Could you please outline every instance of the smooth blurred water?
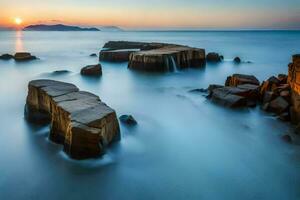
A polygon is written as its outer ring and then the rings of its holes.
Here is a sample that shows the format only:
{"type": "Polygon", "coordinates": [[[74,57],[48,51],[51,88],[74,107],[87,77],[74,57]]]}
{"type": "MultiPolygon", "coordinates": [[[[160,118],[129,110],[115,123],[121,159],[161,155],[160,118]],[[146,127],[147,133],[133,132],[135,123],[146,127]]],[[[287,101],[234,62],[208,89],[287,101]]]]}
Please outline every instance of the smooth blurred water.
{"type": "MultiPolygon", "coordinates": [[[[17,51],[29,51],[41,59],[23,64],[12,61],[0,61],[0,199],[166,199],[300,199],[300,149],[298,145],[289,145],[280,140],[280,136],[292,132],[291,126],[258,109],[232,110],[213,105],[200,94],[187,93],[190,89],[206,87],[211,83],[223,84],[227,76],[233,73],[243,73],[256,75],[260,80],[279,73],[285,73],[292,54],[300,52],[300,32],[275,31],[247,32],[0,32],[0,53],[13,53],[17,51]],[[30,125],[23,119],[23,109],[27,92],[27,81],[42,78],[49,78],[74,83],[81,89],[95,93],[105,102],[117,111],[118,116],[131,113],[139,123],[136,128],[127,128],[121,124],[122,140],[112,146],[103,158],[80,161],[70,160],[62,151],[62,147],[46,139],[50,128],[30,125]],[[82,77],[79,73],[82,66],[98,63],[98,57],[88,57],[92,53],[97,53],[108,40],[123,40],[173,43],[205,48],[207,52],[216,51],[224,55],[226,61],[220,64],[208,65],[202,69],[190,69],[172,73],[152,74],[129,71],[126,63],[115,64],[102,62],[103,76],[99,79],[82,77]],[[251,64],[234,65],[231,61],[235,56],[239,56],[244,60],[251,61],[251,64]],[[54,76],[50,73],[55,70],[70,70],[71,73],[54,76]]],[[[298,138],[292,134],[297,143],[298,138]]]]}

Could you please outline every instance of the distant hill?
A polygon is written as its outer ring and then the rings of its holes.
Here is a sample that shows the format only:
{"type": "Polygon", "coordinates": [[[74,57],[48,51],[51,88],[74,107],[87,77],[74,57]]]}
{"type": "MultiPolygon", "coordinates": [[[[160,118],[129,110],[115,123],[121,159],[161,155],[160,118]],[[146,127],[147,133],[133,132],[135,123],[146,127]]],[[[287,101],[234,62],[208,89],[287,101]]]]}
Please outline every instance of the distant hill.
{"type": "Polygon", "coordinates": [[[24,28],[23,27],[23,31],[100,31],[99,29],[95,28],[83,28],[76,26],[70,26],[61,24],[51,25],[39,24],[37,25],[31,25],[24,28]]]}

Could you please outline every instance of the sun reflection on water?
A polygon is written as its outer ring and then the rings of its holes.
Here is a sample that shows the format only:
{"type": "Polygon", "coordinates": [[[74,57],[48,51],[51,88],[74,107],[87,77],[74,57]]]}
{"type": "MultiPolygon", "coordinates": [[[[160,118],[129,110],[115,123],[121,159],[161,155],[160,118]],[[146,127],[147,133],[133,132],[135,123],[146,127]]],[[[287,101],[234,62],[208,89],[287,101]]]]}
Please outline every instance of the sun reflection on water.
{"type": "Polygon", "coordinates": [[[16,31],[15,44],[15,51],[18,52],[22,52],[24,50],[23,45],[23,35],[22,31],[16,31]]]}

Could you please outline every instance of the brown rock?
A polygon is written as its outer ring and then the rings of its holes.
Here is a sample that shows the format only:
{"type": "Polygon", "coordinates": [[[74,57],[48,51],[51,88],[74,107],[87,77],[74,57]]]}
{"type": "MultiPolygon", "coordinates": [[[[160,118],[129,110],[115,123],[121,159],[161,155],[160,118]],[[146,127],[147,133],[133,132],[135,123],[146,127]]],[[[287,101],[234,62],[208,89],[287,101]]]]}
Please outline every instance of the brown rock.
{"type": "Polygon", "coordinates": [[[32,56],[30,53],[26,52],[19,52],[15,54],[14,57],[15,61],[28,61],[37,59],[37,58],[36,56],[32,56]]]}
{"type": "Polygon", "coordinates": [[[221,62],[223,57],[224,56],[218,55],[220,54],[213,52],[211,52],[207,54],[206,57],[206,61],[209,62],[221,62]]]}
{"type": "Polygon", "coordinates": [[[227,79],[225,83],[226,86],[235,86],[235,87],[239,85],[246,84],[259,85],[259,81],[258,80],[255,76],[251,75],[238,74],[234,74],[231,76],[227,77],[227,79]]]}
{"type": "Polygon", "coordinates": [[[237,94],[241,94],[243,91],[237,88],[228,87],[224,87],[222,88],[218,88],[213,90],[211,96],[212,103],[213,102],[219,104],[226,107],[236,108],[239,107],[246,107],[247,105],[247,100],[245,97],[237,95],[237,94]]]}
{"type": "Polygon", "coordinates": [[[277,114],[280,114],[288,110],[289,106],[289,103],[283,98],[279,96],[280,97],[278,97],[270,102],[268,109],[268,111],[273,112],[277,114]]]}
{"type": "Polygon", "coordinates": [[[36,80],[30,82],[28,88],[29,88],[25,110],[25,114],[26,118],[34,122],[39,118],[41,113],[43,118],[48,116],[48,121],[51,122],[51,128],[49,138],[54,141],[64,145],[64,151],[73,158],[78,159],[82,159],[96,157],[104,153],[106,146],[112,142],[120,138],[120,133],[119,126],[115,111],[99,100],[99,97],[88,92],[78,91],[78,89],[75,85],[51,80],[36,80]]]}
{"type": "Polygon", "coordinates": [[[92,76],[101,76],[102,74],[102,68],[100,64],[96,64],[98,65],[89,65],[81,69],[81,75],[92,76]]]}

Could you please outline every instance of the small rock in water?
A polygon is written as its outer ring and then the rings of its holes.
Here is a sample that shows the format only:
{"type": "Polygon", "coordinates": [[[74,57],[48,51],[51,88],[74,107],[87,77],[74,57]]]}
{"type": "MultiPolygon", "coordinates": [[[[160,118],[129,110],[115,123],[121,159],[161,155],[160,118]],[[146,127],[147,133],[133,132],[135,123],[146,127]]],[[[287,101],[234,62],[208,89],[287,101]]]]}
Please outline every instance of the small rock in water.
{"type": "Polygon", "coordinates": [[[235,57],[233,61],[235,61],[233,62],[237,64],[241,63],[241,59],[239,57],[235,57]]]}
{"type": "Polygon", "coordinates": [[[132,126],[137,124],[137,122],[132,115],[123,115],[119,117],[120,121],[123,123],[128,124],[126,125],[131,125],[132,126]]]}
{"type": "Polygon", "coordinates": [[[287,135],[283,135],[281,138],[282,140],[288,143],[292,143],[292,139],[291,136],[287,135]]]}
{"type": "Polygon", "coordinates": [[[91,54],[90,53],[90,57],[97,57],[97,54],[95,53],[91,54]]]}
{"type": "Polygon", "coordinates": [[[70,71],[66,70],[55,70],[57,71],[53,71],[52,74],[53,75],[60,75],[70,73],[70,71]]]}
{"type": "Polygon", "coordinates": [[[194,89],[188,91],[191,93],[204,93],[208,92],[208,90],[203,88],[197,88],[199,89],[194,89]]]}
{"type": "Polygon", "coordinates": [[[14,58],[13,55],[8,54],[4,54],[0,56],[0,60],[9,60],[13,58],[14,58]]]}
{"type": "Polygon", "coordinates": [[[223,58],[223,56],[219,55],[220,54],[213,52],[211,52],[207,54],[206,58],[207,62],[221,62],[223,58]]]}
{"type": "Polygon", "coordinates": [[[18,52],[16,53],[15,53],[14,57],[15,61],[28,61],[37,59],[37,57],[32,55],[30,54],[32,53],[24,52],[18,52]]]}
{"type": "Polygon", "coordinates": [[[89,65],[81,69],[81,75],[92,76],[101,76],[102,74],[102,68],[100,64],[95,64],[97,65],[89,65]]]}

